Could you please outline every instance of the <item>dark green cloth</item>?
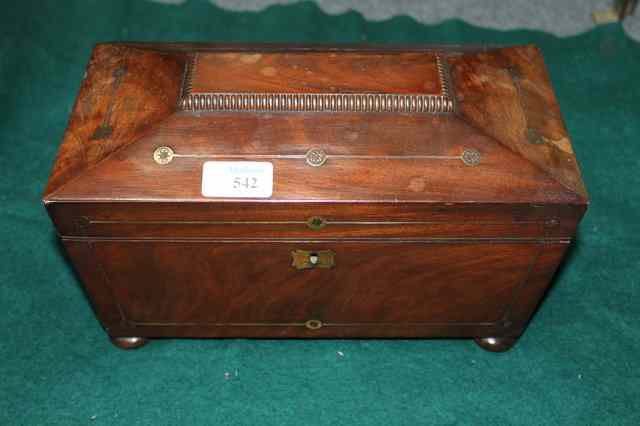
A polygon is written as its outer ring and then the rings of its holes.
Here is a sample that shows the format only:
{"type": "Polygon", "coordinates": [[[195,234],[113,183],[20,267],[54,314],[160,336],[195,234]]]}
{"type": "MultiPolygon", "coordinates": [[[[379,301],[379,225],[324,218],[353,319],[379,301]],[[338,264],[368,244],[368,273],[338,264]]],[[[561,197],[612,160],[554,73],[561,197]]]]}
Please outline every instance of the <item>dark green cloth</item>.
{"type": "Polygon", "coordinates": [[[400,424],[640,424],[640,282],[640,180],[640,50],[615,23],[573,38],[559,38],[533,31],[489,31],[454,20],[427,27],[403,16],[371,24],[354,12],[329,17],[311,3],[272,7],[260,13],[231,13],[199,0],[178,7],[140,1],[55,1],[21,0],[3,4],[0,22],[0,232],[2,252],[0,272],[0,424],[102,424],[106,425],[211,424],[356,424],[377,425],[400,424]],[[54,231],[39,200],[60,141],[93,43],[112,40],[151,40],[424,43],[537,43],[543,50],[592,200],[574,247],[553,288],[524,336],[510,353],[488,354],[468,340],[353,340],[349,341],[197,340],[159,340],[137,351],[122,351],[110,345],[56,241],[54,231]]]}

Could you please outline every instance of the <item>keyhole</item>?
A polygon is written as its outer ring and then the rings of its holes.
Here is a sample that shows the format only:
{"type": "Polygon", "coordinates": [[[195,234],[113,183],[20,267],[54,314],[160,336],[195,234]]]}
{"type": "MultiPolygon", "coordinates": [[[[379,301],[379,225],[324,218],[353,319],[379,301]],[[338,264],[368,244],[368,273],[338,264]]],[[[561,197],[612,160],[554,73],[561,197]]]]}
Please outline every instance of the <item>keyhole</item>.
{"type": "Polygon", "coordinates": [[[316,265],[318,262],[319,258],[317,253],[310,253],[309,258],[309,260],[312,265],[316,265]]]}

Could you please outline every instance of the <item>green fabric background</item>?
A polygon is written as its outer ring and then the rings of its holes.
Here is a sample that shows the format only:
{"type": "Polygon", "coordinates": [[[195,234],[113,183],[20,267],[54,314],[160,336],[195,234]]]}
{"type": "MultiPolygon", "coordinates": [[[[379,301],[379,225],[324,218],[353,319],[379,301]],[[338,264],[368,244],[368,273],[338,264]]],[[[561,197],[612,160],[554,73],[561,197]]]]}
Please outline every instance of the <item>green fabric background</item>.
{"type": "Polygon", "coordinates": [[[118,424],[127,425],[188,424],[371,424],[640,424],[639,314],[640,184],[640,48],[616,25],[605,26],[579,36],[561,39],[533,31],[490,32],[455,20],[427,27],[403,16],[371,24],[354,12],[329,17],[310,2],[271,8],[259,13],[229,13],[200,0],[176,7],[139,1],[50,1],[22,0],[3,5],[0,16],[0,248],[0,424],[118,424]],[[518,345],[508,354],[487,353],[468,340],[362,340],[340,341],[204,340],[159,340],[137,351],[121,351],[110,345],[57,244],[53,229],[39,201],[93,44],[113,40],[154,40],[424,43],[535,43],[542,47],[592,200],[574,247],[551,292],[518,345]]]}

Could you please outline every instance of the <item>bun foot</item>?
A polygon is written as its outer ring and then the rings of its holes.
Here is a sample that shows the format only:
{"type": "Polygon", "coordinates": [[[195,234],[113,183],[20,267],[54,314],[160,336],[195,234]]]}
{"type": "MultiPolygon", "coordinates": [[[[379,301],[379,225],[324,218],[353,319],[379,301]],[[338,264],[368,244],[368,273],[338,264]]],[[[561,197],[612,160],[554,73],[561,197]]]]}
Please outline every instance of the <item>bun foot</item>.
{"type": "Polygon", "coordinates": [[[516,343],[517,339],[516,337],[485,337],[481,338],[476,338],[474,339],[477,344],[484,349],[488,351],[495,352],[504,352],[510,349],[516,343]]]}
{"type": "Polygon", "coordinates": [[[147,339],[142,337],[110,337],[112,344],[119,348],[124,349],[135,349],[139,348],[143,346],[147,343],[147,339]]]}

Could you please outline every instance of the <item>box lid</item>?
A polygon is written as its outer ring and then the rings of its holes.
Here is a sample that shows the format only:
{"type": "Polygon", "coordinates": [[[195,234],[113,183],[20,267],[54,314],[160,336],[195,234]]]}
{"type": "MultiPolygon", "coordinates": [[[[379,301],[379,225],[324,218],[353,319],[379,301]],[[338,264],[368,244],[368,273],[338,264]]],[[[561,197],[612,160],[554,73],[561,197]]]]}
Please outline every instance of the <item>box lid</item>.
{"type": "Polygon", "coordinates": [[[586,204],[587,198],[573,150],[539,50],[535,46],[465,48],[461,47],[263,46],[125,43],[99,45],[95,47],[44,196],[45,202],[66,201],[327,202],[527,203],[555,203],[586,204]],[[269,185],[268,167],[272,167],[271,190],[251,191],[251,186],[269,185]],[[243,179],[255,173],[260,173],[255,182],[243,179]],[[239,167],[224,170],[228,163],[239,167]]]}

